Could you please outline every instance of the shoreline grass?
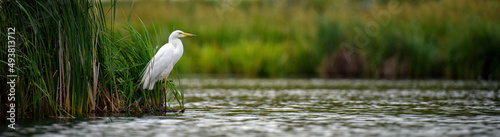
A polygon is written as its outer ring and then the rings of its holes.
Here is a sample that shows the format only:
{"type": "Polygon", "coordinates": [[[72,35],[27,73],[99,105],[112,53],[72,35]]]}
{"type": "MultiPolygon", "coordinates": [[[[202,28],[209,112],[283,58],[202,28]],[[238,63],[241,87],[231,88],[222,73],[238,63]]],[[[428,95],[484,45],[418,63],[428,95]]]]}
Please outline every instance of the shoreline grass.
{"type": "MultiPolygon", "coordinates": [[[[149,33],[139,33],[131,25],[125,25],[121,28],[108,27],[105,13],[114,17],[114,7],[103,8],[101,1],[87,0],[80,1],[62,0],[60,1],[37,2],[15,1],[2,1],[1,6],[2,10],[0,18],[6,22],[1,23],[1,28],[16,27],[17,57],[16,61],[18,78],[16,85],[16,108],[17,118],[78,117],[94,113],[119,112],[157,112],[164,109],[162,99],[172,102],[176,100],[179,107],[175,109],[183,109],[183,97],[176,94],[180,92],[172,82],[165,87],[171,90],[167,95],[160,85],[152,91],[144,91],[139,88],[140,73],[157,49],[150,48],[160,44],[153,42],[149,33]],[[116,33],[116,29],[124,29],[128,34],[116,33]],[[161,96],[169,96],[168,100],[161,96]]],[[[8,104],[2,97],[0,111],[6,112],[8,104]]],[[[1,74],[7,74],[6,62],[2,62],[1,74]]],[[[6,87],[6,76],[2,75],[2,87],[6,87]]],[[[5,48],[1,52],[2,60],[6,55],[5,48]]],[[[2,96],[9,91],[2,88],[2,96]]],[[[167,109],[174,109],[172,105],[167,109]]],[[[2,36],[7,35],[2,31],[2,36]]],[[[0,113],[1,118],[5,113],[0,113]]]]}

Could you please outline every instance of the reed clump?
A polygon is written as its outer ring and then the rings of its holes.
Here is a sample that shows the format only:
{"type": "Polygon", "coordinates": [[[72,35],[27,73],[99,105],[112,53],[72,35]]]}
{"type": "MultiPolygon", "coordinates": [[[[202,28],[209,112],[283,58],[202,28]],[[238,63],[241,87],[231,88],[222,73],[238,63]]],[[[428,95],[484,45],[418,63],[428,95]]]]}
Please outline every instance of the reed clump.
{"type": "MultiPolygon", "coordinates": [[[[90,113],[121,112],[156,112],[164,108],[164,100],[167,100],[168,109],[183,109],[183,93],[171,82],[165,82],[164,86],[157,85],[156,90],[145,92],[139,88],[140,74],[145,65],[154,54],[158,43],[150,38],[154,35],[147,33],[139,33],[131,25],[124,25],[120,28],[106,23],[113,23],[115,6],[104,8],[100,1],[88,0],[77,1],[67,0],[59,1],[1,1],[1,28],[15,27],[17,42],[16,60],[17,68],[16,98],[15,103],[18,117],[25,118],[62,117],[84,116],[90,113]],[[116,29],[121,29],[128,33],[118,33],[116,29]],[[177,108],[170,103],[179,104],[177,108]],[[164,89],[168,89],[166,95],[164,89]]],[[[9,91],[4,89],[6,82],[6,62],[1,62],[2,66],[1,71],[2,95],[9,91]]],[[[9,105],[3,95],[0,109],[4,113],[9,105]]],[[[0,52],[3,61],[7,54],[5,45],[0,52]]],[[[6,35],[5,31],[1,31],[2,36],[6,35]]],[[[1,43],[6,43],[3,38],[1,43]]]]}

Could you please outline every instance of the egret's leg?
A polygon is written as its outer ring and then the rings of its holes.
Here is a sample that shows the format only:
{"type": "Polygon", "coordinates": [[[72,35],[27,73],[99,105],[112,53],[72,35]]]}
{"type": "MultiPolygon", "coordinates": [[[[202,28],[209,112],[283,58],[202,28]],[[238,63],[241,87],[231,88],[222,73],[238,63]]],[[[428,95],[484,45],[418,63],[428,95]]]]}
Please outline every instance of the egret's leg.
{"type": "Polygon", "coordinates": [[[163,107],[165,113],[167,110],[167,94],[168,96],[167,91],[167,82],[166,84],[167,79],[163,80],[165,81],[163,85],[164,85],[164,92],[165,94],[163,96],[164,100],[163,98],[164,109],[163,107]]]}

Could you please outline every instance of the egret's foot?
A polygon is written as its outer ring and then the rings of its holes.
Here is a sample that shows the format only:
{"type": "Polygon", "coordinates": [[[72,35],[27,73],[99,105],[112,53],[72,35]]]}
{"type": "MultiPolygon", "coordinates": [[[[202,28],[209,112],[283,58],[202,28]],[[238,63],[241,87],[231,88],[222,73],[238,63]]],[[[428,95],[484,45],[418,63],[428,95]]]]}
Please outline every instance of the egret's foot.
{"type": "Polygon", "coordinates": [[[185,109],[185,108],[179,110],[175,113],[184,113],[185,109]]]}

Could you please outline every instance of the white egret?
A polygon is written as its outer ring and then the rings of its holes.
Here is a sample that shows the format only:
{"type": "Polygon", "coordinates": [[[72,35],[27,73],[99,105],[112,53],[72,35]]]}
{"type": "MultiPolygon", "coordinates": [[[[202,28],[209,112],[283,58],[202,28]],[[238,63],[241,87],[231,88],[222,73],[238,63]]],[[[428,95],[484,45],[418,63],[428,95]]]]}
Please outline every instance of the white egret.
{"type": "Polygon", "coordinates": [[[154,84],[158,81],[163,78],[168,78],[169,73],[171,72],[174,66],[180,59],[183,53],[183,44],[179,38],[187,36],[196,36],[196,35],[183,32],[184,31],[177,30],[172,32],[169,38],[169,42],[162,46],[151,60],[147,65],[143,72],[143,77],[140,84],[143,84],[143,89],[153,90],[154,84]]]}

